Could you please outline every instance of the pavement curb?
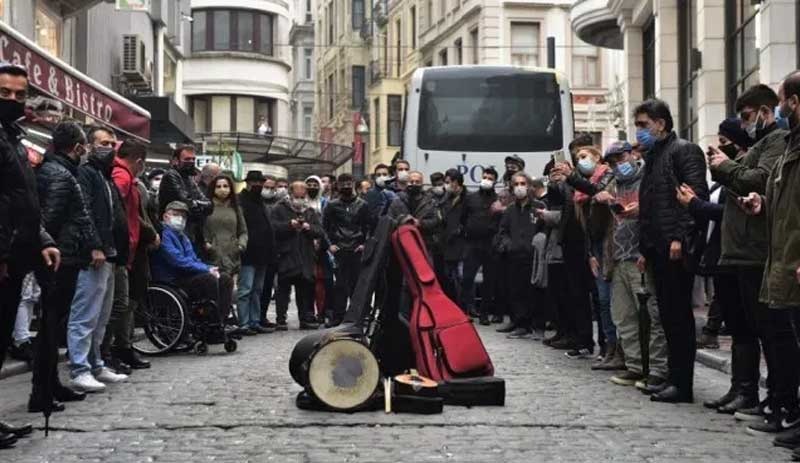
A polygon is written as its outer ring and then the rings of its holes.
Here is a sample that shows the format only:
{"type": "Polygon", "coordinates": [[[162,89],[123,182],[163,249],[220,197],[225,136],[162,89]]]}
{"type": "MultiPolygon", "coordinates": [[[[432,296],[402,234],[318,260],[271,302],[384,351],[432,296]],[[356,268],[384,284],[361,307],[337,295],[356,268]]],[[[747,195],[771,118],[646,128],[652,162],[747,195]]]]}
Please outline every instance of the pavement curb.
{"type": "Polygon", "coordinates": [[[730,355],[723,355],[718,350],[698,349],[696,353],[696,362],[708,367],[722,372],[727,374],[731,374],[731,364],[730,355]]]}
{"type": "MultiPolygon", "coordinates": [[[[24,374],[31,371],[31,366],[25,362],[7,358],[0,373],[0,380],[24,374]]],[[[66,354],[66,349],[59,349],[59,363],[67,361],[66,354]]]]}

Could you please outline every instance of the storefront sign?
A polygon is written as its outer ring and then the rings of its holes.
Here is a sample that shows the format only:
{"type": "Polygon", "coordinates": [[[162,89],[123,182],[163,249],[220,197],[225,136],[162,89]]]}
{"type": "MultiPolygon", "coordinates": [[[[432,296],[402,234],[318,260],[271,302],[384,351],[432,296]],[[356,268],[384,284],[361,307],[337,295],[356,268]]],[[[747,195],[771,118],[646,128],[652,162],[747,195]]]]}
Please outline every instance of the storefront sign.
{"type": "Polygon", "coordinates": [[[149,140],[150,132],[150,121],[149,114],[140,108],[73,69],[56,59],[50,57],[15,31],[10,31],[5,24],[0,24],[0,61],[6,61],[25,67],[28,73],[30,85],[41,92],[98,121],[144,140],[149,140]]]}
{"type": "Polygon", "coordinates": [[[122,11],[144,11],[146,12],[150,10],[150,0],[116,0],[116,9],[122,11]]]}

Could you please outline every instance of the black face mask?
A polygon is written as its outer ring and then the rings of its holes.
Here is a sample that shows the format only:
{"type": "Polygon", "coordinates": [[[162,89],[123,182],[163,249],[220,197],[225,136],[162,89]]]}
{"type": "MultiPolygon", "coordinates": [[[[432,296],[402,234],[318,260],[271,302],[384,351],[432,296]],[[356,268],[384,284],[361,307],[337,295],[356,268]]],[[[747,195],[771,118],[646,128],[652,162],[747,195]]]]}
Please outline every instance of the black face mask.
{"type": "Polygon", "coordinates": [[[113,163],[115,156],[115,152],[113,148],[105,147],[94,147],[88,158],[91,163],[95,165],[106,175],[110,175],[113,167],[113,163]]]}
{"type": "Polygon", "coordinates": [[[733,159],[738,155],[739,150],[735,144],[731,143],[728,144],[719,146],[719,150],[723,152],[728,158],[733,159]]]}
{"type": "Polygon", "coordinates": [[[308,189],[308,194],[309,198],[316,199],[319,194],[320,189],[308,189]]]}
{"type": "Polygon", "coordinates": [[[25,104],[16,100],[0,99],[0,123],[7,125],[15,122],[24,116],[25,104]]]}
{"type": "Polygon", "coordinates": [[[352,197],[354,192],[353,192],[352,188],[343,188],[337,193],[344,198],[350,198],[352,197]]]}
{"type": "Polygon", "coordinates": [[[188,161],[186,162],[180,162],[178,165],[178,170],[181,174],[189,176],[194,175],[196,168],[195,170],[195,165],[193,161],[188,161]]]}
{"type": "Polygon", "coordinates": [[[256,196],[260,196],[262,192],[263,188],[263,186],[259,185],[252,185],[250,186],[249,187],[250,191],[256,196]]]}
{"type": "Polygon", "coordinates": [[[422,192],[422,186],[420,185],[408,185],[407,187],[407,191],[410,196],[414,197],[418,197],[422,192]]]}

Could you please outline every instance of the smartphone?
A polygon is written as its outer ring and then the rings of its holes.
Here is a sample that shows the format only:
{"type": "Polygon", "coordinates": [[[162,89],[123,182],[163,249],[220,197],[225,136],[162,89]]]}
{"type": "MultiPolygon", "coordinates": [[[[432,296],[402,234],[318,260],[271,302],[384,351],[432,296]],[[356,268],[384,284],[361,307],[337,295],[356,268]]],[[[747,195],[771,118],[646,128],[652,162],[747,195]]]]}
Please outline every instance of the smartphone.
{"type": "Polygon", "coordinates": [[[565,154],[562,150],[558,150],[558,151],[553,152],[551,156],[554,161],[554,162],[559,163],[566,162],[565,154]]]}

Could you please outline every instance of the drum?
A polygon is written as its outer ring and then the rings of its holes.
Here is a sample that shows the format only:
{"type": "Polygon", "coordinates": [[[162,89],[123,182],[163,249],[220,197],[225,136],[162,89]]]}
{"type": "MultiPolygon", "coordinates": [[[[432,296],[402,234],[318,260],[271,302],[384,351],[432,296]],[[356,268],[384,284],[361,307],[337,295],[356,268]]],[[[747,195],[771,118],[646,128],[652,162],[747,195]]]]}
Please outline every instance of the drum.
{"type": "Polygon", "coordinates": [[[341,411],[352,411],[364,406],[372,397],[380,381],[380,371],[377,359],[362,340],[363,336],[360,331],[354,332],[334,329],[311,334],[302,339],[295,347],[290,358],[290,372],[294,380],[303,387],[314,398],[330,409],[341,411]]]}

